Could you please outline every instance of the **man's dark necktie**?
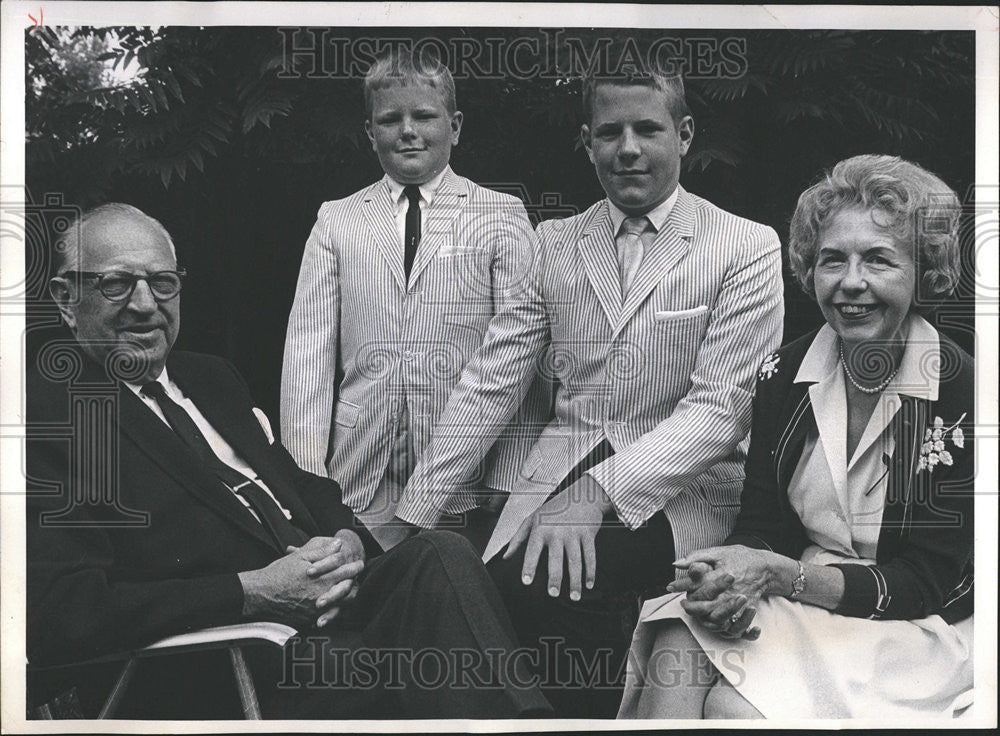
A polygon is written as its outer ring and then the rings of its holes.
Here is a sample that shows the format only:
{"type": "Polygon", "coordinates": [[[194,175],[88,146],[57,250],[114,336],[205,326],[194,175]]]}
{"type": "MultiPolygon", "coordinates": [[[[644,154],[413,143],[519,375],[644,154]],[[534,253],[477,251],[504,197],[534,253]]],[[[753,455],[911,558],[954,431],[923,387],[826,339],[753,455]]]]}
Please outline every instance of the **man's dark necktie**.
{"type": "Polygon", "coordinates": [[[228,488],[242,496],[256,513],[264,526],[270,533],[280,552],[284,553],[287,546],[300,546],[310,538],[304,531],[293,525],[266,491],[251,479],[220,460],[186,411],[166,395],[163,385],[158,382],[152,382],[142,386],[142,392],[155,400],[172,428],[181,439],[214,473],[228,488]]]}
{"type": "Polygon", "coordinates": [[[420,191],[417,185],[406,185],[403,190],[408,202],[408,207],[405,218],[404,251],[404,271],[408,279],[421,237],[421,226],[420,191]]]}

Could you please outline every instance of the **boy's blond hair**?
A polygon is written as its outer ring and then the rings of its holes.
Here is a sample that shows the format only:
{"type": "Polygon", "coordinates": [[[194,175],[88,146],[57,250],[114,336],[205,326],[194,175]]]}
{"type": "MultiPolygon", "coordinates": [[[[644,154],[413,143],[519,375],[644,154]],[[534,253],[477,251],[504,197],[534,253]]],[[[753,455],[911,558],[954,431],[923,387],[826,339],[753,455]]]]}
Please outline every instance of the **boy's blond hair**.
{"type": "Polygon", "coordinates": [[[436,89],[441,93],[447,112],[453,115],[456,111],[455,85],[450,71],[435,54],[427,52],[417,54],[411,49],[403,49],[393,47],[379,55],[366,74],[363,86],[366,115],[370,118],[372,113],[372,97],[375,90],[396,86],[424,85],[436,89]]]}

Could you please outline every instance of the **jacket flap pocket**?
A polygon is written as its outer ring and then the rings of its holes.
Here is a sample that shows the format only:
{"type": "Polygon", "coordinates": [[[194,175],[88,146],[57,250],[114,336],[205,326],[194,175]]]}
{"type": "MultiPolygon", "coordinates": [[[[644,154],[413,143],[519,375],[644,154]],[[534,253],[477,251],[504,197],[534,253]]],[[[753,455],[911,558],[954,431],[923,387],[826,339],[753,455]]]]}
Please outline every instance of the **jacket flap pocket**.
{"type": "Polygon", "coordinates": [[[529,479],[533,477],[533,473],[541,463],[542,457],[536,446],[528,455],[525,459],[520,468],[519,475],[523,478],[529,479]]]}
{"type": "Polygon", "coordinates": [[[701,493],[708,503],[715,507],[724,507],[739,508],[742,491],[744,483],[743,479],[731,479],[703,483],[701,493]]]}
{"type": "Polygon", "coordinates": [[[359,406],[346,401],[340,400],[337,404],[335,412],[335,422],[340,425],[350,427],[355,426],[360,408],[359,406]]]}

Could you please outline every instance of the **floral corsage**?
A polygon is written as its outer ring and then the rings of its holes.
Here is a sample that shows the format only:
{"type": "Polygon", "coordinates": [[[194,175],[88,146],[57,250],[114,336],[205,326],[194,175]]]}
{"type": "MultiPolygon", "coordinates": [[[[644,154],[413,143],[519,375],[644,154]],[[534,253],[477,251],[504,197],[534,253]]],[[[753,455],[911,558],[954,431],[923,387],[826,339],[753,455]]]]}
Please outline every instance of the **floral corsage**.
{"type": "Polygon", "coordinates": [[[764,360],[758,372],[758,381],[761,381],[769,379],[778,372],[777,364],[780,362],[780,357],[777,353],[773,353],[764,360]]]}
{"type": "Polygon", "coordinates": [[[959,420],[949,427],[945,428],[941,417],[935,417],[932,427],[928,427],[925,431],[918,462],[918,472],[925,469],[932,473],[934,467],[939,464],[951,466],[954,462],[952,454],[947,448],[946,442],[950,442],[956,448],[963,449],[965,440],[963,430],[958,426],[967,415],[963,413],[959,420]]]}

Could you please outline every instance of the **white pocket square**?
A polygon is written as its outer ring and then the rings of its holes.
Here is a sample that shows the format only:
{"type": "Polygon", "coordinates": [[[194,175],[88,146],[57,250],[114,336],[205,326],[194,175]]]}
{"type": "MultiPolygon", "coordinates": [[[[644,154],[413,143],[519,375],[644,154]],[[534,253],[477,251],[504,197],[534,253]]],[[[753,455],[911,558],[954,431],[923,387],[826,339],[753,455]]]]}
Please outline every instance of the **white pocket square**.
{"type": "Polygon", "coordinates": [[[709,307],[704,305],[689,309],[674,311],[665,310],[653,312],[655,321],[670,321],[688,318],[700,315],[709,311],[709,307]]]}
{"type": "Polygon", "coordinates": [[[263,411],[257,407],[253,407],[252,410],[254,414],[261,426],[268,440],[269,444],[274,444],[274,436],[268,419],[263,411]]]}

